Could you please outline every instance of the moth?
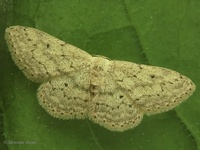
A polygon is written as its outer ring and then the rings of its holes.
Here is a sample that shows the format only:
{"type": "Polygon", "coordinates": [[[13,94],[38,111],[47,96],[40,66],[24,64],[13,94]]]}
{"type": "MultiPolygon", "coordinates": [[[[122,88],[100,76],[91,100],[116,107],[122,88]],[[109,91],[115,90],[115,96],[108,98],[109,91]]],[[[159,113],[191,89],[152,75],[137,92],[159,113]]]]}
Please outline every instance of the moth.
{"type": "Polygon", "coordinates": [[[78,48],[37,29],[21,26],[12,26],[6,29],[5,36],[6,41],[13,60],[26,77],[32,81],[40,84],[37,93],[39,103],[51,116],[61,119],[83,119],[88,118],[92,121],[112,131],[123,131],[136,127],[141,121],[144,114],[151,115],[161,113],[172,109],[185,100],[195,91],[195,85],[188,77],[184,76],[179,73],[172,70],[160,67],[138,64],[130,62],[115,60],[108,60],[107,58],[99,56],[94,57],[82,50],[78,48]]]}

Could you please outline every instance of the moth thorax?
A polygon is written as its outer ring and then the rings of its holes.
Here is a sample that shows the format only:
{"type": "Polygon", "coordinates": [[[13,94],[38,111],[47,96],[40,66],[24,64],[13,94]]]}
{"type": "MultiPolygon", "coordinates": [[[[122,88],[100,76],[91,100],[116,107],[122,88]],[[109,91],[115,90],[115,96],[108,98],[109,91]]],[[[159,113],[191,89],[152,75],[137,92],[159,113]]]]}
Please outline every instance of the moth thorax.
{"type": "Polygon", "coordinates": [[[106,77],[106,75],[109,65],[109,60],[106,59],[102,57],[93,57],[94,61],[93,59],[93,64],[91,66],[91,74],[90,87],[90,91],[94,93],[100,92],[103,85],[104,85],[104,81],[106,77]]]}

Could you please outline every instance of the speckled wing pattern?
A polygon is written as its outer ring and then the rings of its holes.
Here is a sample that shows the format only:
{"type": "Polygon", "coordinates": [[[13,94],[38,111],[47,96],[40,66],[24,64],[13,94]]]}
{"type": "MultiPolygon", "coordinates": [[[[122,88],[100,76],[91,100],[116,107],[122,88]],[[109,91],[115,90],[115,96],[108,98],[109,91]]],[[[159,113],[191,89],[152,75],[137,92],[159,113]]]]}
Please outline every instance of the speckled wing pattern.
{"type": "Polygon", "coordinates": [[[160,113],[172,109],[191,95],[195,89],[195,85],[189,78],[169,69],[160,67],[136,64],[131,62],[119,61],[115,60],[111,61],[101,56],[93,57],[89,54],[76,47],[66,43],[40,30],[28,27],[18,26],[7,27],[5,36],[10,52],[15,63],[22,71],[27,78],[34,82],[41,83],[37,95],[40,104],[48,113],[57,118],[64,119],[83,119],[88,118],[94,122],[112,131],[123,131],[136,127],[141,121],[144,114],[149,115],[160,113]]]}
{"type": "Polygon", "coordinates": [[[17,65],[23,72],[27,78],[35,82],[42,82],[51,78],[82,68],[85,68],[89,66],[91,62],[89,61],[92,56],[76,47],[66,43],[42,31],[32,28],[20,26],[12,26],[8,28],[7,27],[5,36],[9,49],[13,59],[17,65]]]}

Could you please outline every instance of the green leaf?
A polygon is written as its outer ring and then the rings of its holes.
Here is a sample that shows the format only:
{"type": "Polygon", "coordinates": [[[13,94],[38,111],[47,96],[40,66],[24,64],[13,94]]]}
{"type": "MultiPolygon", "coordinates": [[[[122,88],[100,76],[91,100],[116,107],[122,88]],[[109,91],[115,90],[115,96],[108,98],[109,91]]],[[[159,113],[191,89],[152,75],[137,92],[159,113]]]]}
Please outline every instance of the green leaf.
{"type": "Polygon", "coordinates": [[[31,26],[40,29],[82,49],[92,54],[102,55],[110,58],[160,66],[175,70],[191,78],[197,86],[197,89],[193,96],[174,110],[164,113],[144,118],[141,124],[136,128],[120,133],[116,132],[112,132],[102,127],[87,120],[60,120],[52,117],[48,114],[39,106],[36,96],[38,85],[27,80],[21,72],[14,64],[7,50],[1,50],[0,57],[6,61],[0,61],[3,80],[1,84],[1,94],[0,98],[2,107],[4,133],[7,144],[2,141],[10,150],[49,149],[114,149],[118,150],[123,149],[147,149],[178,150],[176,149],[191,150],[200,149],[200,118],[200,103],[198,100],[200,93],[198,87],[199,83],[200,64],[199,60],[200,54],[200,40],[199,42],[200,25],[199,10],[200,2],[196,0],[188,1],[169,0],[165,1],[155,0],[151,1],[123,0],[110,0],[106,1],[94,0],[58,0],[44,0],[42,1],[28,0],[13,1],[12,25],[16,25],[31,26]]]}

